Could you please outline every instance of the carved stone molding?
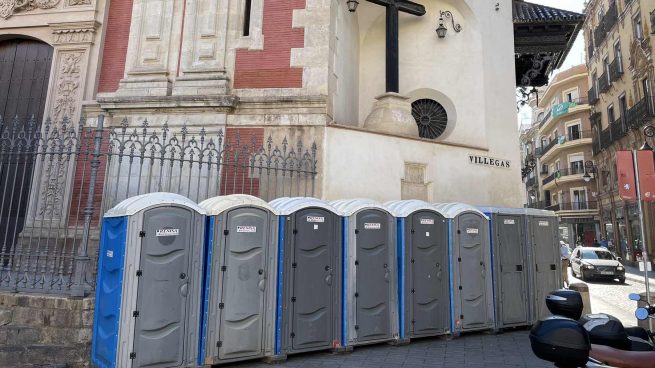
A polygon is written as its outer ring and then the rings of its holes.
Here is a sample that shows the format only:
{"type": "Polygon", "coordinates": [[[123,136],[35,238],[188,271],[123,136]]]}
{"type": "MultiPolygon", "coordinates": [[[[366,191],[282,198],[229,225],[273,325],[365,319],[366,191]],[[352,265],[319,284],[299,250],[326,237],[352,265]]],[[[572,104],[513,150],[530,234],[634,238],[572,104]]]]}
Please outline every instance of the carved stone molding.
{"type": "Polygon", "coordinates": [[[7,19],[13,15],[18,12],[25,12],[30,11],[36,9],[50,9],[55,7],[59,4],[61,0],[0,0],[0,17],[7,19]]]}
{"type": "Polygon", "coordinates": [[[52,116],[57,122],[66,117],[72,118],[76,116],[77,110],[79,92],[81,89],[81,68],[85,51],[72,51],[70,52],[62,52],[57,75],[54,103],[52,110],[52,116]]]}
{"type": "Polygon", "coordinates": [[[50,25],[53,35],[53,43],[58,44],[93,43],[96,30],[99,26],[98,22],[90,21],[92,22],[64,23],[51,23],[50,25]]]}
{"type": "Polygon", "coordinates": [[[76,6],[87,5],[91,5],[91,0],[69,0],[68,3],[69,6],[76,6]]]}

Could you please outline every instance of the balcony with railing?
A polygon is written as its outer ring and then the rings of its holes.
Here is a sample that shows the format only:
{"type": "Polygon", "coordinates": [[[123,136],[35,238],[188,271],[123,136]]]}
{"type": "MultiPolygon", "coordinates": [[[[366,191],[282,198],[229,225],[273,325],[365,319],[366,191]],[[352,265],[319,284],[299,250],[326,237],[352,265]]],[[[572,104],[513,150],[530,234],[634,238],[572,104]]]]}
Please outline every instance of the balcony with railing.
{"type": "Polygon", "coordinates": [[[566,202],[555,204],[549,206],[545,206],[543,209],[556,212],[563,211],[583,211],[596,210],[598,209],[598,205],[596,201],[588,201],[584,202],[580,201],[578,202],[566,202]]]}
{"type": "Polygon", "coordinates": [[[607,71],[600,76],[598,80],[599,92],[602,93],[609,91],[611,85],[607,71]]]}
{"type": "Polygon", "coordinates": [[[588,92],[588,100],[589,104],[593,105],[597,103],[599,100],[599,96],[597,91],[595,87],[592,87],[588,92]]]}
{"type": "Polygon", "coordinates": [[[529,188],[535,186],[536,182],[536,177],[533,176],[533,177],[527,179],[526,183],[526,187],[529,188]]]}
{"type": "Polygon", "coordinates": [[[547,125],[551,118],[555,119],[566,115],[570,113],[575,108],[581,105],[585,105],[589,104],[589,99],[586,97],[582,97],[574,99],[570,101],[565,101],[565,102],[553,105],[552,108],[548,109],[539,123],[540,129],[547,125]]]}
{"type": "Polygon", "coordinates": [[[610,64],[610,78],[611,82],[613,82],[620,79],[624,72],[622,62],[620,58],[621,57],[616,57],[614,61],[610,64]]]}
{"type": "Polygon", "coordinates": [[[627,111],[626,118],[626,125],[631,129],[638,129],[645,124],[650,121],[655,117],[655,110],[653,106],[653,101],[652,96],[647,96],[643,98],[627,111]]]}
{"type": "Polygon", "coordinates": [[[583,167],[577,168],[579,167],[574,167],[568,168],[558,170],[553,173],[542,181],[542,185],[546,185],[552,182],[557,179],[578,175],[582,175],[585,173],[585,169],[583,167]]]}
{"type": "Polygon", "coordinates": [[[605,29],[604,25],[601,20],[601,22],[598,26],[593,32],[594,42],[595,45],[600,45],[604,40],[607,35],[607,31],[605,29]]]}
{"type": "Polygon", "coordinates": [[[558,141],[557,139],[553,139],[545,146],[537,148],[536,152],[536,156],[539,157],[543,156],[544,155],[558,143],[558,141]]]}
{"type": "Polygon", "coordinates": [[[594,41],[596,46],[600,47],[601,43],[605,40],[609,32],[618,21],[618,7],[615,0],[610,6],[608,10],[602,18],[598,26],[593,33],[594,41]]]}

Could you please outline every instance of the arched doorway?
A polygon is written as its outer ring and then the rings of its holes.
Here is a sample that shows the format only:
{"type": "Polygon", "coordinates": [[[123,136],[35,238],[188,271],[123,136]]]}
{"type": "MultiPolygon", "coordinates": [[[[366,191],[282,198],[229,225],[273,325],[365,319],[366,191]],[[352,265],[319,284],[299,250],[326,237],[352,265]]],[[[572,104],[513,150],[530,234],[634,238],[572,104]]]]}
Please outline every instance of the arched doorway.
{"type": "Polygon", "coordinates": [[[0,255],[4,264],[9,261],[11,250],[15,247],[24,225],[27,211],[34,166],[37,159],[38,136],[43,118],[53,55],[53,48],[48,44],[32,39],[12,39],[0,42],[0,116],[2,120],[0,124],[0,255]]]}

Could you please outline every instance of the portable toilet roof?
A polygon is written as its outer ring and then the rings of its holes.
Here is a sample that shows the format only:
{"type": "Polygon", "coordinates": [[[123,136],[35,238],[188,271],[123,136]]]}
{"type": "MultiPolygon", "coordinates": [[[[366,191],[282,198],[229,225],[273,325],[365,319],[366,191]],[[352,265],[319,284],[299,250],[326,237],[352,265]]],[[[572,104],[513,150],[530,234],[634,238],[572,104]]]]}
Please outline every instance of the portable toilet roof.
{"type": "Polygon", "coordinates": [[[446,217],[442,210],[435,205],[421,200],[400,200],[396,201],[390,201],[385,203],[385,205],[394,216],[401,218],[407,217],[416,212],[425,210],[432,211],[436,212],[445,217],[446,217]]]}
{"type": "Polygon", "coordinates": [[[378,209],[388,213],[391,213],[389,209],[378,202],[368,199],[351,199],[349,200],[338,200],[330,202],[330,205],[337,209],[342,216],[351,216],[357,212],[364,209],[378,209]]]}
{"type": "Polygon", "coordinates": [[[187,198],[179,194],[163,192],[158,192],[131,197],[124,200],[106,213],[104,217],[106,218],[130,216],[146,209],[164,204],[185,206],[193,209],[204,216],[207,213],[194,202],[187,198]]]}
{"type": "Polygon", "coordinates": [[[266,201],[254,196],[242,194],[232,194],[234,195],[219,196],[208,199],[200,203],[199,206],[207,211],[207,215],[216,216],[233,208],[249,206],[264,208],[268,210],[273,214],[277,214],[277,211],[269,205],[266,201]]]}
{"type": "Polygon", "coordinates": [[[525,214],[532,216],[551,217],[557,217],[557,214],[553,211],[542,210],[538,209],[529,208],[525,209],[525,214]]]}
{"type": "Polygon", "coordinates": [[[477,208],[470,205],[465,204],[461,203],[445,203],[441,204],[434,204],[446,218],[453,219],[459,215],[466,212],[473,212],[478,214],[489,220],[489,217],[477,208]]]}
{"type": "Polygon", "coordinates": [[[325,201],[316,198],[308,197],[282,197],[269,202],[269,205],[277,211],[278,215],[283,216],[289,215],[305,208],[318,207],[332,212],[336,214],[340,214],[338,210],[325,201]]]}
{"type": "Polygon", "coordinates": [[[515,208],[499,207],[481,206],[476,207],[481,211],[486,214],[494,214],[517,215],[526,215],[526,211],[525,208],[515,208]]]}

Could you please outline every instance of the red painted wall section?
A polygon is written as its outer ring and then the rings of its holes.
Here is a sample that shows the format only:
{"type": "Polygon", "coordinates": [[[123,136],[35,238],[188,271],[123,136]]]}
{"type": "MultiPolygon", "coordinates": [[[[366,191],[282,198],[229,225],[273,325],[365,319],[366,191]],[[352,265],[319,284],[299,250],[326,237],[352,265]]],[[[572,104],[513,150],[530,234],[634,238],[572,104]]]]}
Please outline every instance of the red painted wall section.
{"type": "Polygon", "coordinates": [[[247,194],[255,196],[259,196],[260,186],[259,178],[253,177],[260,173],[256,162],[254,170],[250,159],[252,154],[257,153],[264,143],[264,128],[227,128],[225,139],[226,144],[225,151],[225,156],[223,160],[223,166],[219,191],[220,195],[241,194],[247,194]]]}
{"type": "Polygon", "coordinates": [[[304,28],[292,28],[292,18],[294,9],[306,9],[306,0],[264,0],[263,23],[264,49],[255,51],[245,50],[237,50],[234,83],[234,89],[259,88],[302,88],[303,69],[290,67],[291,57],[291,48],[304,48],[304,28]]]}
{"type": "Polygon", "coordinates": [[[123,77],[125,68],[132,14],[133,0],[111,0],[108,13],[107,24],[105,30],[105,37],[98,92],[115,92],[118,88],[119,82],[123,77]]]}

